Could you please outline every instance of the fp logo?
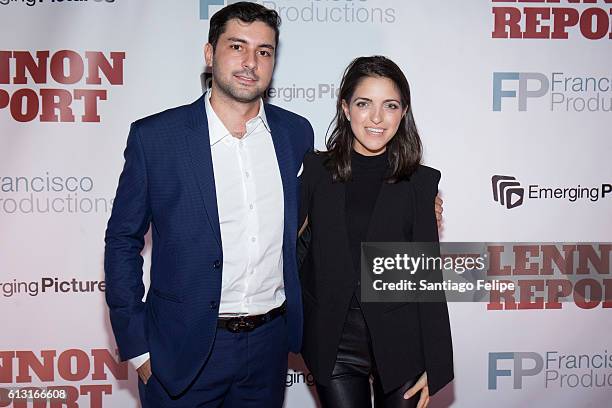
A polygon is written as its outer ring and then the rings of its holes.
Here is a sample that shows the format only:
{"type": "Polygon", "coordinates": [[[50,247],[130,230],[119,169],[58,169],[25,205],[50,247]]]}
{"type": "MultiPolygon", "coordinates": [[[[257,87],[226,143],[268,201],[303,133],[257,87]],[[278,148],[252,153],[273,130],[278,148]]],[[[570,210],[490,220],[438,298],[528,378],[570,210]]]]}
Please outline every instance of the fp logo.
{"type": "Polygon", "coordinates": [[[493,111],[501,111],[502,98],[516,98],[518,92],[518,111],[527,111],[527,100],[530,98],[538,98],[544,96],[548,91],[550,86],[548,78],[544,74],[535,72],[520,73],[518,72],[493,72],[493,111]],[[518,91],[515,87],[509,86],[508,82],[518,82],[518,91]]]}
{"type": "Polygon", "coordinates": [[[523,383],[523,377],[530,376],[534,376],[538,374],[542,371],[544,364],[543,358],[540,354],[533,352],[497,352],[493,353],[489,353],[488,370],[488,390],[497,390],[497,377],[513,377],[513,389],[522,389],[523,383]],[[509,360],[513,361],[512,369],[500,369],[498,365],[498,361],[509,360]]]}
{"type": "Polygon", "coordinates": [[[523,204],[524,196],[524,189],[520,185],[516,178],[511,176],[494,175],[491,180],[492,184],[493,196],[495,202],[499,202],[502,206],[506,206],[507,209],[511,209],[519,206],[523,204]]]}
{"type": "Polygon", "coordinates": [[[209,20],[209,6],[222,6],[236,3],[242,0],[200,0],[200,20],[209,20]]]}

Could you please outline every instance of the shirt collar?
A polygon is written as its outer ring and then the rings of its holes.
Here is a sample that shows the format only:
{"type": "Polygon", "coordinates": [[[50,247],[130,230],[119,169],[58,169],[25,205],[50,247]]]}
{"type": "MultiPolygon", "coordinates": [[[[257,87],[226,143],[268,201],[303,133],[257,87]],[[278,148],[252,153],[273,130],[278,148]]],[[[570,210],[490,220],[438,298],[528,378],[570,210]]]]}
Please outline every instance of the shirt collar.
{"type": "MultiPolygon", "coordinates": [[[[212,146],[227,136],[231,137],[231,133],[225,126],[215,112],[210,102],[210,98],[212,93],[212,88],[207,91],[205,98],[205,107],[208,120],[210,145],[212,146]]],[[[247,136],[250,132],[248,131],[249,125],[257,121],[261,121],[264,125],[268,132],[270,132],[270,127],[268,123],[265,111],[263,99],[260,98],[260,106],[258,114],[247,122],[247,136]]],[[[252,127],[254,130],[255,126],[252,127]]]]}

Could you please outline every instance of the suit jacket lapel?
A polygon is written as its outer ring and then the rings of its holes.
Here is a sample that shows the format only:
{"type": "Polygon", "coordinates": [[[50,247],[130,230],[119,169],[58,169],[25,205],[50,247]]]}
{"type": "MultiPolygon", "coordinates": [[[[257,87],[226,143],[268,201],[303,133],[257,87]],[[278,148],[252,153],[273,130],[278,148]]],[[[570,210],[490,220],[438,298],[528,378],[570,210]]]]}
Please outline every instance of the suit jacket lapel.
{"type": "Polygon", "coordinates": [[[284,234],[285,238],[290,238],[287,234],[293,231],[297,231],[297,190],[295,186],[297,174],[292,174],[291,169],[295,166],[292,166],[292,154],[289,130],[278,116],[265,104],[266,117],[270,128],[282,182],[284,202],[284,234]]]}
{"type": "Polygon", "coordinates": [[[191,112],[187,124],[188,130],[186,134],[186,139],[191,157],[191,162],[198,186],[203,199],[208,219],[213,230],[217,243],[221,248],[221,237],[214,176],[208,126],[204,101],[204,95],[195,102],[190,105],[191,112]]]}

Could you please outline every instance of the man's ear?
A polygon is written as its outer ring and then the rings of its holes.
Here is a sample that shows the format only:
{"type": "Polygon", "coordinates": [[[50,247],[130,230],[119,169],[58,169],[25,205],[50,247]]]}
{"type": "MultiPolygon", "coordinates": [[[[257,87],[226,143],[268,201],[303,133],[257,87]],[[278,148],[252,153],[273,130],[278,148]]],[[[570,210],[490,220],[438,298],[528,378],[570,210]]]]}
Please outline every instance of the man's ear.
{"type": "Polygon", "coordinates": [[[205,60],[207,66],[212,67],[213,61],[214,51],[212,46],[210,43],[206,43],[204,48],[205,60]]]}

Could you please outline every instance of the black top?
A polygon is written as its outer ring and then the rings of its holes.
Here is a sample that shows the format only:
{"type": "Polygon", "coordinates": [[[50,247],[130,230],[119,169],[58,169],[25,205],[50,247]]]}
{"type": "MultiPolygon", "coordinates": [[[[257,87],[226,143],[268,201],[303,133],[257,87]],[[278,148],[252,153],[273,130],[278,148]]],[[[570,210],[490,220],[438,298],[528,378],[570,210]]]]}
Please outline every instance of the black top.
{"type": "MultiPolygon", "coordinates": [[[[351,180],[346,183],[346,201],[345,206],[347,231],[355,275],[358,283],[360,279],[360,265],[361,243],[365,242],[371,217],[379,194],[380,188],[389,167],[388,162],[388,155],[386,151],[381,154],[373,156],[365,156],[353,150],[351,156],[351,180]]],[[[352,299],[352,306],[358,306],[357,299],[360,299],[360,292],[357,288],[352,299]]]]}
{"type": "MultiPolygon", "coordinates": [[[[410,179],[392,183],[379,181],[363,182],[360,163],[353,183],[334,181],[332,173],[326,166],[327,153],[309,153],[304,158],[301,189],[300,226],[308,215],[310,242],[300,272],[304,310],[303,344],[301,352],[305,362],[317,381],[323,385],[329,384],[346,315],[358,282],[359,275],[354,264],[356,242],[438,242],[438,236],[434,208],[434,201],[440,174],[437,170],[420,165],[410,179]],[[378,186],[378,197],[361,189],[374,189],[378,186]]],[[[434,394],[453,378],[453,361],[449,319],[446,303],[418,303],[362,302],[361,307],[372,341],[372,350],[385,393],[394,389],[427,370],[430,395],[434,394]]],[[[374,157],[373,163],[383,157],[374,157]]],[[[369,163],[371,158],[362,158],[369,163]]]]}

